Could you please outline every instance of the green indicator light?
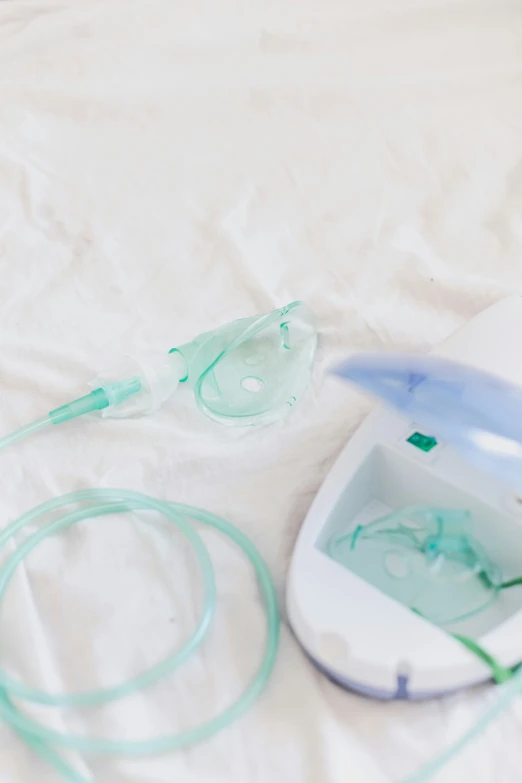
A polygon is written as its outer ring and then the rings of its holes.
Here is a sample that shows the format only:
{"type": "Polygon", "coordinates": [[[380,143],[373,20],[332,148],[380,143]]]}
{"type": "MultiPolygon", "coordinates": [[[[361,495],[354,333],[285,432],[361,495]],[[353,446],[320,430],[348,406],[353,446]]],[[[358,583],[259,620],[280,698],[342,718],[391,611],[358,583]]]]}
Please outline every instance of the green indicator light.
{"type": "Polygon", "coordinates": [[[419,432],[415,432],[406,440],[417,448],[425,452],[429,452],[437,445],[437,441],[434,437],[425,435],[419,432]]]}

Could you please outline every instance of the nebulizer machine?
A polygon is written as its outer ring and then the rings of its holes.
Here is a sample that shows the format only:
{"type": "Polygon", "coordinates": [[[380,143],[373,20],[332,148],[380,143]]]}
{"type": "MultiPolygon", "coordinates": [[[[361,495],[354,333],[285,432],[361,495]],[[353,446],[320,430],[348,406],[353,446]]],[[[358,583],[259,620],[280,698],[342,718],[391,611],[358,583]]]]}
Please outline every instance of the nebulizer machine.
{"type": "MultiPolygon", "coordinates": [[[[518,566],[522,561],[521,499],[505,489],[505,478],[518,480],[522,458],[522,377],[508,380],[498,345],[508,326],[522,331],[522,298],[516,298],[485,312],[439,358],[354,354],[334,372],[389,403],[371,414],[343,451],[308,512],[293,554],[287,588],[288,619],[299,641],[315,664],[338,683],[376,698],[418,699],[445,693],[491,678],[505,685],[496,706],[457,743],[407,782],[424,783],[522,690],[522,604],[518,566]]],[[[266,565],[250,540],[232,524],[206,511],[124,490],[92,489],[57,497],[24,514],[0,532],[0,547],[15,544],[0,568],[0,603],[17,568],[40,541],[88,518],[129,511],[155,510],[185,535],[197,558],[203,582],[204,602],[194,634],[173,654],[127,682],[95,691],[53,694],[31,688],[0,669],[0,718],[69,783],[94,783],[64,760],[60,750],[137,757],[180,748],[210,737],[242,715],[262,692],[275,663],[279,632],[279,615],[274,587],[266,565]],[[266,611],[267,637],[258,670],[237,701],[215,717],[191,729],[145,741],[123,741],[55,731],[27,716],[18,706],[19,700],[52,707],[84,707],[110,703],[155,683],[181,665],[201,644],[211,625],[216,605],[214,570],[207,550],[190,520],[210,526],[231,539],[243,551],[255,571],[266,611]],[[33,523],[44,519],[44,524],[34,530],[33,523]]],[[[232,322],[167,352],[127,357],[95,379],[90,392],[0,440],[0,449],[40,430],[95,411],[117,418],[152,412],[174,395],[179,384],[190,384],[199,410],[220,425],[262,425],[282,419],[300,400],[308,383],[317,343],[315,316],[303,302],[295,302],[267,314],[232,322]]]]}
{"type": "Polygon", "coordinates": [[[333,374],[381,402],[349,440],[313,502],[299,534],[291,562],[287,586],[288,617],[295,634],[311,659],[335,682],[370,697],[385,700],[417,700],[440,696],[493,679],[501,685],[498,702],[463,738],[407,781],[425,783],[522,690],[522,419],[522,357],[512,342],[522,331],[522,297],[515,296],[494,305],[467,324],[431,355],[354,352],[333,368],[333,374]]]}
{"type": "MultiPolygon", "coordinates": [[[[65,760],[59,750],[75,750],[87,753],[136,757],[182,748],[210,737],[241,716],[262,692],[274,665],[279,639],[279,615],[274,587],[267,566],[251,541],[238,529],[220,517],[203,510],[121,489],[94,489],[72,493],[50,500],[27,512],[0,532],[0,549],[10,551],[0,568],[0,603],[15,572],[32,550],[43,540],[83,520],[127,511],[154,510],[173,524],[193,548],[202,576],[204,601],[194,634],[177,651],[131,680],[103,689],[73,693],[48,693],[28,686],[0,669],[0,717],[42,758],[51,764],[64,780],[70,783],[94,783],[65,760]],[[175,670],[199,647],[209,631],[217,604],[213,563],[192,519],[225,534],[244,554],[255,570],[266,613],[266,640],[257,672],[238,699],[218,715],[197,726],[174,734],[135,742],[94,737],[56,731],[26,715],[17,705],[21,701],[52,707],[83,707],[106,704],[152,685],[175,670]],[[33,532],[34,522],[45,522],[33,532]],[[20,533],[27,535],[17,544],[20,533]]],[[[120,417],[153,412],[173,395],[181,382],[191,385],[199,409],[211,419],[224,425],[261,425],[283,418],[302,397],[308,382],[317,342],[315,316],[304,303],[295,302],[267,314],[239,320],[201,335],[189,343],[172,349],[168,354],[154,353],[125,358],[98,376],[91,391],[0,440],[0,449],[43,429],[98,410],[102,415],[120,417]]]]}

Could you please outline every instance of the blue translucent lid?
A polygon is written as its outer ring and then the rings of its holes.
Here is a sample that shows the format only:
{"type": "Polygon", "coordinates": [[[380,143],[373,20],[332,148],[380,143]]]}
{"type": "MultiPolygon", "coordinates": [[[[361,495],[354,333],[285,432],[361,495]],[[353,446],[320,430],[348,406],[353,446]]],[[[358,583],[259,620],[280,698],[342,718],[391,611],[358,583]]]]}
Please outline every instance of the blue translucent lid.
{"type": "Polygon", "coordinates": [[[426,429],[426,434],[432,435],[458,449],[470,462],[517,488],[522,488],[522,388],[482,371],[435,356],[420,356],[404,354],[360,353],[352,356],[333,369],[334,373],[375,395],[396,408],[412,421],[426,429]]]}

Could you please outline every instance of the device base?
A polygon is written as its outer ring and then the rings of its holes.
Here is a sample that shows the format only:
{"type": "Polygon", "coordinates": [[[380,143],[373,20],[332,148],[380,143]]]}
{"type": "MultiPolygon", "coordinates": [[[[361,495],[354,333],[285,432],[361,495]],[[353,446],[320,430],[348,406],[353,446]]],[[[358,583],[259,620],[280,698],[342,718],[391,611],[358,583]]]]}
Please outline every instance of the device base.
{"type": "Polygon", "coordinates": [[[411,691],[409,688],[409,678],[405,675],[399,675],[397,678],[397,689],[393,691],[388,691],[363,684],[349,679],[330,669],[322,664],[305,651],[309,659],[317,669],[318,669],[335,684],[363,696],[381,701],[420,701],[443,697],[457,692],[460,689],[423,692],[411,691]]]}

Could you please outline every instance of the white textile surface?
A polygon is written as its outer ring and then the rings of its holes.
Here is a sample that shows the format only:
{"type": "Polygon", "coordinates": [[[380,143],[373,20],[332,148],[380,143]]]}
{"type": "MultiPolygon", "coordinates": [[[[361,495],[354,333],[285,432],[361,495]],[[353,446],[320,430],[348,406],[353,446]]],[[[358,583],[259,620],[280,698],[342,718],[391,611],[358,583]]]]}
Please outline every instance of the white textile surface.
{"type": "MultiPolygon", "coordinates": [[[[309,394],[285,422],[257,431],[230,430],[203,419],[186,391],[149,419],[119,421],[85,418],[41,434],[0,456],[1,525],[50,497],[86,487],[123,487],[207,508],[239,526],[257,545],[274,575],[283,614],[282,640],[275,672],[263,697],[242,721],[204,745],[162,757],[138,760],[70,757],[99,783],[386,783],[399,780],[459,736],[495,695],[491,687],[424,704],[379,704],[339,690],[313,669],[296,645],[283,617],[285,573],[298,528],[329,467],[368,408],[362,398],[326,378],[326,368],[351,348],[391,347],[427,350],[489,304],[522,287],[522,9],[519,0],[3,0],[0,4],[0,430],[8,432],[82,393],[96,371],[124,352],[148,348],[165,350],[227,320],[269,310],[295,299],[305,299],[321,319],[320,349],[309,394]]],[[[118,683],[158,660],[183,639],[196,619],[200,596],[196,571],[177,536],[150,515],[92,520],[44,543],[18,573],[1,610],[0,664],[26,681],[57,692],[118,683]]],[[[263,616],[250,569],[218,535],[204,533],[218,569],[219,611],[209,640],[177,676],[119,705],[45,716],[55,727],[111,737],[135,738],[172,732],[214,714],[238,694],[255,669],[263,639],[263,616]]],[[[515,783],[520,780],[522,701],[436,780],[515,783]]],[[[0,783],[57,783],[57,776],[5,727],[0,728],[0,783]]]]}

